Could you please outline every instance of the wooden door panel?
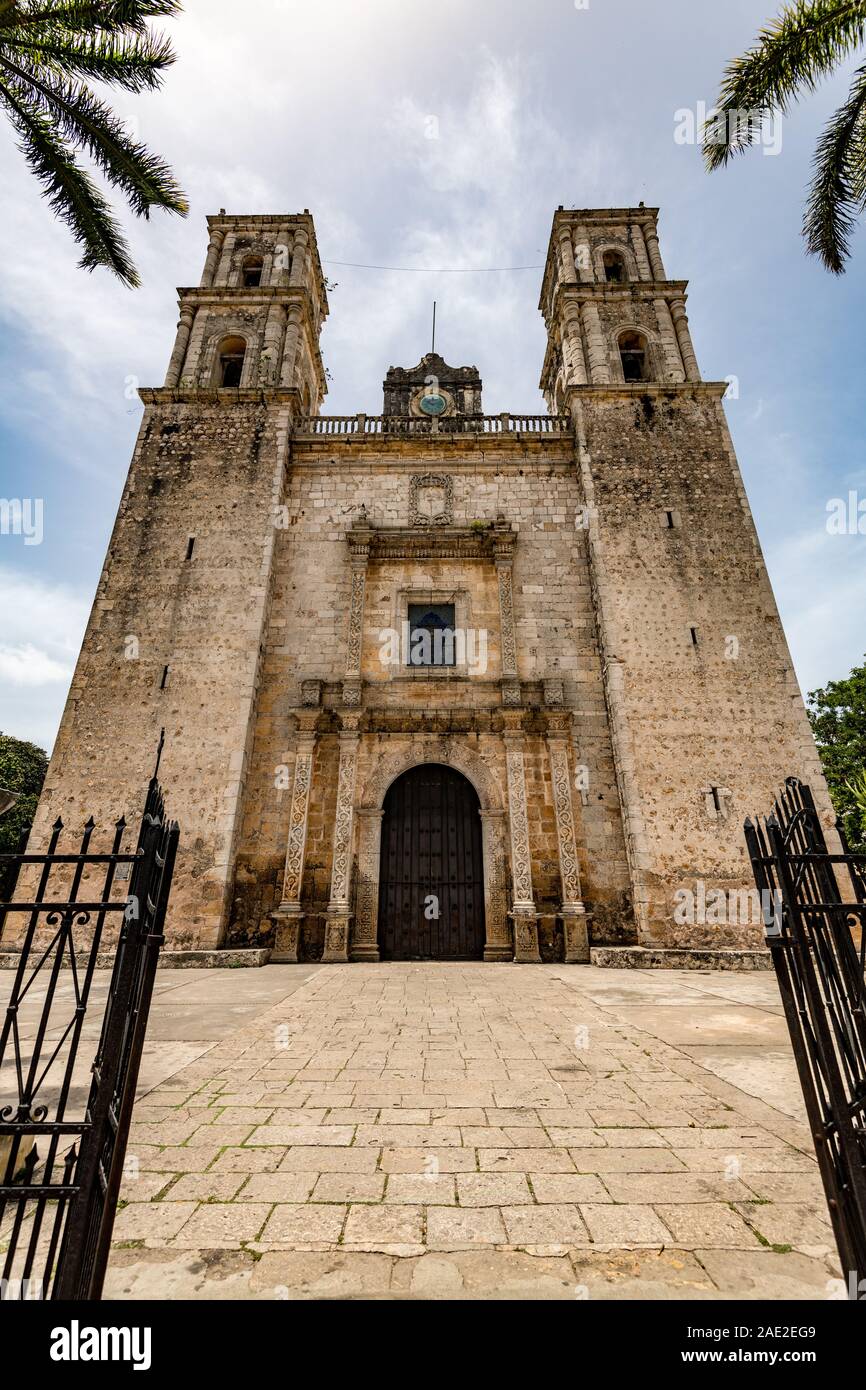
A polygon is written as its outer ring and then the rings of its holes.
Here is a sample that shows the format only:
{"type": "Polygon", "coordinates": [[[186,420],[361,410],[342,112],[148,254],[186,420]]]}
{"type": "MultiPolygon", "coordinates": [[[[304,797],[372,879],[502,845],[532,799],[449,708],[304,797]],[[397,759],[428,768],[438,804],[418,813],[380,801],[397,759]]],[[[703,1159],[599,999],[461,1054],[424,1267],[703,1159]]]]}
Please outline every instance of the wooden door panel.
{"type": "Polygon", "coordinates": [[[442,765],[423,765],[403,775],[389,790],[383,815],[379,909],[379,940],[382,959],[482,959],[484,939],[483,865],[479,803],[473,787],[462,775],[442,765]],[[438,900],[438,917],[424,914],[431,897],[438,900]]]}

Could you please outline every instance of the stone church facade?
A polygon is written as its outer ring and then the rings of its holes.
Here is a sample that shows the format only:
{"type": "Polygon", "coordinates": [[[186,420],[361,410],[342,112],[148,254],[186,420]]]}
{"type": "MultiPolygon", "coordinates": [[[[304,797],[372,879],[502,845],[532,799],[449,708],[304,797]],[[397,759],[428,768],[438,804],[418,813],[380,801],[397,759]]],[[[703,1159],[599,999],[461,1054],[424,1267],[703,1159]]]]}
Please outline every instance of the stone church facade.
{"type": "Polygon", "coordinates": [[[480,372],[428,355],[414,368],[387,371],[382,415],[321,415],[326,382],[318,341],[329,305],[311,216],[213,216],[201,285],[181,290],[177,338],[163,387],[142,390],[144,418],[33,832],[40,843],[57,815],[73,826],[93,812],[103,824],[139,806],[160,728],[167,730],[162,776],[182,837],[168,924],[170,950],[271,947],[274,959],[364,960],[422,958],[588,962],[591,948],[728,949],[760,946],[757,921],[681,919],[681,893],[751,888],[742,835],[744,815],[767,808],[785,775],[808,779],[828,825],[832,812],[724,417],[725,383],[703,382],[688,329],[685,282],[669,280],[660,257],[656,209],[557,210],[540,297],[549,340],[541,379],[548,415],[484,414],[480,372]]]}

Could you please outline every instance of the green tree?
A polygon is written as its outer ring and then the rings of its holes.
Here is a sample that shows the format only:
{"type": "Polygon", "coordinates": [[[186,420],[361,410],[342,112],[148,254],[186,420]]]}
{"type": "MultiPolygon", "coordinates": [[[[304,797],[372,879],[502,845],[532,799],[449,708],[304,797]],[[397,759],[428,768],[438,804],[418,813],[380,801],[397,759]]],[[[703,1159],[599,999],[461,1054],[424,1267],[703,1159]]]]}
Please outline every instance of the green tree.
{"type": "Polygon", "coordinates": [[[82,268],[108,267],[130,288],[140,283],[129,249],[109,204],[88,172],[74,158],[82,151],[125,198],[135,215],[147,218],[153,206],[185,215],[189,206],[168,165],[135,140],[88,83],[94,81],[136,93],[160,88],[163,71],[176,60],[168,39],[147,29],[150,18],[176,15],[183,7],[177,0],[0,0],[0,101],[17,136],[19,146],[56,215],[67,224],[83,251],[82,268]]]}
{"type": "MultiPolygon", "coordinates": [[[[18,848],[22,833],[30,830],[49,763],[48,754],[35,744],[20,740],[10,735],[0,733],[0,788],[19,794],[18,799],[11,809],[0,817],[0,853],[14,853],[18,848]]],[[[7,871],[0,869],[0,898],[6,897],[10,876],[7,871]]]]}
{"type": "MultiPolygon", "coordinates": [[[[785,7],[777,18],[760,33],[754,46],[726,67],[716,115],[709,123],[703,149],[708,169],[715,170],[754,143],[760,129],[760,113],[771,112],[785,115],[802,95],[814,92],[819,83],[866,43],[866,0],[800,0],[785,7]]],[[[866,208],[866,64],[856,68],[848,97],[829,122],[818,143],[802,231],[810,254],[819,257],[828,270],[841,275],[850,255],[850,239],[860,213],[866,208]]]]}
{"type": "Polygon", "coordinates": [[[809,717],[818,746],[834,805],[843,821],[851,847],[861,849],[866,847],[866,664],[855,668],[847,679],[830,683],[824,688],[810,693],[808,697],[809,717]]]}

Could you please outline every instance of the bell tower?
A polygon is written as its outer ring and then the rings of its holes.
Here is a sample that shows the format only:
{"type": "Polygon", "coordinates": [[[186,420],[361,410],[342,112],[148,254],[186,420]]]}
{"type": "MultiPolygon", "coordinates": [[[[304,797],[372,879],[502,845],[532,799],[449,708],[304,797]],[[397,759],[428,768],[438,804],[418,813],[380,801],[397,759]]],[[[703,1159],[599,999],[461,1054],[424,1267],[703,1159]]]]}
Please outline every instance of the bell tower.
{"type": "Polygon", "coordinates": [[[753,887],[741,830],[745,816],[772,802],[785,776],[794,773],[811,783],[827,829],[835,823],[829,797],[747,500],[722,403],[728,382],[705,382],[701,376],[686,315],[686,282],[669,279],[659,249],[657,208],[556,211],[539,305],[549,332],[541,383],[551,413],[569,416],[574,428],[576,469],[582,502],[575,543],[586,557],[602,663],[604,690],[626,841],[638,938],[647,947],[732,948],[754,941],[757,926],[727,909],[710,920],[688,911],[709,885],[727,898],[753,887]]]}
{"type": "Polygon", "coordinates": [[[164,385],[140,390],[145,412],[34,827],[36,843],[59,814],[70,827],[82,823],[95,804],[106,821],[136,815],[161,727],[167,732],[161,772],[172,789],[172,813],[183,827],[172,901],[174,948],[217,948],[223,940],[260,672],[263,636],[271,605],[275,556],[285,537],[290,438],[298,418],[317,415],[326,387],[318,340],[329,307],[312,218],[308,211],[290,216],[210,216],[208,252],[199,286],[179,290],[180,318],[164,385]]]}
{"type": "Polygon", "coordinates": [[[182,392],[223,390],[296,392],[290,402],[298,415],[316,415],[327,388],[318,343],[328,304],[311,215],[307,212],[290,218],[214,216],[208,218],[209,247],[199,287],[179,290],[180,316],[175,343],[163,389],[182,392]]]}

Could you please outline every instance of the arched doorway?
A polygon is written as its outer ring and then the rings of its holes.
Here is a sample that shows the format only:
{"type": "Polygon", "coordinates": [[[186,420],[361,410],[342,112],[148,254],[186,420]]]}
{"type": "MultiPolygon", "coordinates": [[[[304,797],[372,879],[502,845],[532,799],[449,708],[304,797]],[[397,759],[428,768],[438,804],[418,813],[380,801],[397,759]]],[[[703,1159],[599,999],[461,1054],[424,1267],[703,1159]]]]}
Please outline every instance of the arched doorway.
{"type": "Polygon", "coordinates": [[[426,764],[408,770],[391,785],[385,798],[381,843],[378,940],[382,960],[432,959],[455,960],[483,959],[485,939],[483,858],[479,798],[471,783],[454,769],[438,764],[426,764]]]}

